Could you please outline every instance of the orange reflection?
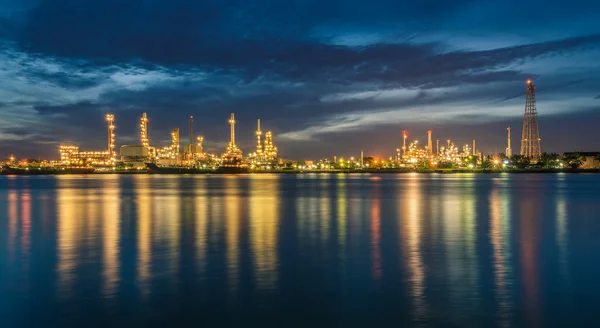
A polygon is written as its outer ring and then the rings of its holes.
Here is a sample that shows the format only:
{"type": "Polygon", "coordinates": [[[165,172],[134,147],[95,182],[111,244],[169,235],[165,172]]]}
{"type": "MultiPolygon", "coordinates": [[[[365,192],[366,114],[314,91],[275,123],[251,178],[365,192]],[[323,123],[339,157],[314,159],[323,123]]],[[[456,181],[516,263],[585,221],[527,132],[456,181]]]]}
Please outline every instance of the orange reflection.
{"type": "Polygon", "coordinates": [[[523,287],[526,316],[528,321],[528,327],[541,327],[540,317],[538,282],[536,260],[537,262],[537,248],[539,240],[538,233],[539,226],[535,220],[539,217],[538,209],[534,206],[539,203],[533,199],[521,203],[520,227],[521,235],[521,239],[520,244],[521,246],[523,287]]]}
{"type": "Polygon", "coordinates": [[[31,197],[29,191],[25,191],[21,196],[21,249],[25,258],[28,258],[30,248],[31,220],[31,197]]]}
{"type": "Polygon", "coordinates": [[[9,221],[8,234],[8,241],[9,251],[11,262],[14,261],[15,251],[15,244],[17,233],[18,211],[18,198],[17,194],[15,190],[11,189],[8,195],[8,217],[9,221]]]}
{"type": "Polygon", "coordinates": [[[371,204],[371,238],[372,260],[372,271],[374,279],[379,280],[382,275],[381,255],[380,242],[380,219],[381,221],[380,212],[380,204],[379,181],[371,181],[373,188],[371,204]]]}
{"type": "Polygon", "coordinates": [[[277,251],[277,242],[279,206],[279,176],[267,176],[253,175],[250,181],[250,223],[251,245],[254,263],[254,277],[256,284],[258,290],[273,290],[276,288],[277,278],[278,256],[277,251]]]}
{"type": "Polygon", "coordinates": [[[502,204],[498,188],[492,192],[490,199],[490,213],[491,217],[490,228],[490,235],[493,252],[495,291],[496,300],[499,308],[497,314],[499,326],[506,327],[511,325],[511,319],[512,309],[510,288],[512,284],[511,281],[511,268],[508,259],[510,256],[509,243],[506,239],[510,234],[510,220],[505,211],[503,214],[503,209],[509,208],[509,204],[502,204]]]}

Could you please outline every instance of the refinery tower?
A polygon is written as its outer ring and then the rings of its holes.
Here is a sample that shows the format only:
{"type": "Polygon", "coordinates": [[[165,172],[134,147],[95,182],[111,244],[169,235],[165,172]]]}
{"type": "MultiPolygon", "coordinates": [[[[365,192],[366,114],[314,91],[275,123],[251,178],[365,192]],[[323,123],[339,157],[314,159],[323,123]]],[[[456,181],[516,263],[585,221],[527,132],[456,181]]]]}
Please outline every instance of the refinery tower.
{"type": "Polygon", "coordinates": [[[535,95],[535,89],[536,89],[531,80],[527,80],[526,99],[526,103],[524,111],[524,119],[522,132],[521,149],[521,154],[531,160],[538,161],[541,155],[539,129],[535,95]]]}

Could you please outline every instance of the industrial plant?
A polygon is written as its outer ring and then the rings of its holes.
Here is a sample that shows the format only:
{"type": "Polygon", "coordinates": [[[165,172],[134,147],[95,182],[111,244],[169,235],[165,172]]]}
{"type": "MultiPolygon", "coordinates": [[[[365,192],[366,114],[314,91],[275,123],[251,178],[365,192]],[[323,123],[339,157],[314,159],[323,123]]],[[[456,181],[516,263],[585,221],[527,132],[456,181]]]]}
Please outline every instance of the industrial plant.
{"type": "MultiPolygon", "coordinates": [[[[443,141],[436,139],[434,148],[433,130],[426,131],[426,142],[420,143],[418,139],[409,141],[409,131],[402,131],[401,148],[397,148],[395,157],[384,158],[364,157],[364,150],[360,150],[360,156],[345,158],[333,156],[333,160],[328,159],[312,160],[287,160],[280,157],[278,149],[275,144],[272,131],[263,132],[261,128],[261,120],[257,118],[256,133],[256,149],[248,151],[246,155],[236,143],[236,119],[233,112],[228,119],[230,138],[222,154],[206,153],[203,145],[204,136],[194,136],[194,116],[189,117],[189,138],[182,152],[180,128],[171,129],[170,145],[153,145],[149,135],[150,119],[146,113],[142,113],[139,119],[139,144],[123,145],[116,151],[115,115],[111,113],[105,115],[106,133],[106,149],[80,151],[79,145],[63,144],[58,147],[59,161],[43,161],[43,165],[37,165],[47,169],[67,171],[92,169],[96,172],[133,171],[147,171],[151,173],[200,173],[219,172],[226,173],[333,170],[352,171],[366,171],[374,169],[434,169],[502,169],[514,167],[539,167],[555,169],[580,165],[596,167],[600,158],[585,158],[575,153],[561,157],[557,154],[548,154],[542,153],[535,94],[536,89],[532,81],[528,79],[527,84],[520,154],[513,154],[511,142],[511,127],[506,128],[507,134],[505,152],[485,155],[479,150],[475,139],[469,144],[458,145],[450,139],[443,141]]],[[[18,169],[29,169],[30,163],[17,162],[11,154],[9,161],[3,167],[2,172],[18,172],[18,169]]]]}

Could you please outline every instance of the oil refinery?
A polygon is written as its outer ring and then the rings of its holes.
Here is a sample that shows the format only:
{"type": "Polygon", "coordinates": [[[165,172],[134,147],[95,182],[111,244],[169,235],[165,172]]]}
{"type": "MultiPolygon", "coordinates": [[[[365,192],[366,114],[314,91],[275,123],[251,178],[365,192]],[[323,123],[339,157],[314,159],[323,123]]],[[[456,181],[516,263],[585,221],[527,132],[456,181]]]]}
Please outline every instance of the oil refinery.
{"type": "MultiPolygon", "coordinates": [[[[357,150],[358,156],[343,157],[333,156],[333,160],[328,159],[312,160],[287,160],[280,157],[278,148],[275,144],[273,131],[262,131],[260,118],[256,122],[256,148],[245,154],[236,142],[236,122],[235,114],[231,113],[227,122],[229,126],[229,139],[222,154],[204,152],[204,136],[194,136],[194,117],[189,115],[189,131],[187,144],[181,149],[181,132],[179,128],[171,128],[170,144],[153,145],[149,133],[150,118],[147,113],[141,113],[139,120],[139,144],[121,145],[117,154],[116,116],[112,113],[105,114],[106,134],[106,148],[102,149],[81,151],[79,145],[71,144],[63,144],[58,147],[59,160],[53,161],[41,161],[37,167],[62,172],[92,169],[96,172],[135,171],[157,173],[208,173],[212,172],[231,173],[293,171],[368,171],[374,169],[386,169],[400,171],[419,169],[423,170],[450,169],[472,170],[476,168],[483,169],[503,169],[513,167],[540,167],[549,161],[541,151],[535,94],[536,89],[531,80],[527,80],[526,99],[522,132],[520,155],[513,155],[511,140],[511,127],[506,127],[507,135],[505,152],[485,155],[477,149],[476,139],[472,139],[472,145],[466,144],[458,145],[453,140],[436,138],[434,147],[434,130],[423,131],[422,136],[427,138],[423,144],[417,138],[409,140],[411,133],[407,130],[401,131],[401,147],[396,149],[396,156],[387,158],[365,157],[362,149],[357,150]]],[[[11,155],[9,159],[2,167],[3,173],[21,169],[29,169],[32,164],[25,161],[18,161],[11,155]]],[[[550,162],[550,168],[557,169],[577,163],[580,159],[561,162],[557,159],[550,162]]]]}

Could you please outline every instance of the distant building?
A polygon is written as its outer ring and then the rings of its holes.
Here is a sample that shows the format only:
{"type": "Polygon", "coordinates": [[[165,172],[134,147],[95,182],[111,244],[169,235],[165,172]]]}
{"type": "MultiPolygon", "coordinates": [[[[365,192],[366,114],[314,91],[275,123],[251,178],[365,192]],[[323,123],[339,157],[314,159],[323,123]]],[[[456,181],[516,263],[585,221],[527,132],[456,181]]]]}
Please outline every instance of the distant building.
{"type": "Polygon", "coordinates": [[[581,166],[581,168],[596,168],[600,167],[600,163],[596,158],[596,157],[600,152],[567,152],[562,155],[567,156],[575,154],[579,154],[582,155],[585,159],[585,160],[581,166]]]}
{"type": "Polygon", "coordinates": [[[121,161],[127,164],[132,164],[134,168],[141,168],[145,167],[145,162],[150,155],[148,147],[145,147],[141,145],[124,145],[120,147],[121,161]]]}

